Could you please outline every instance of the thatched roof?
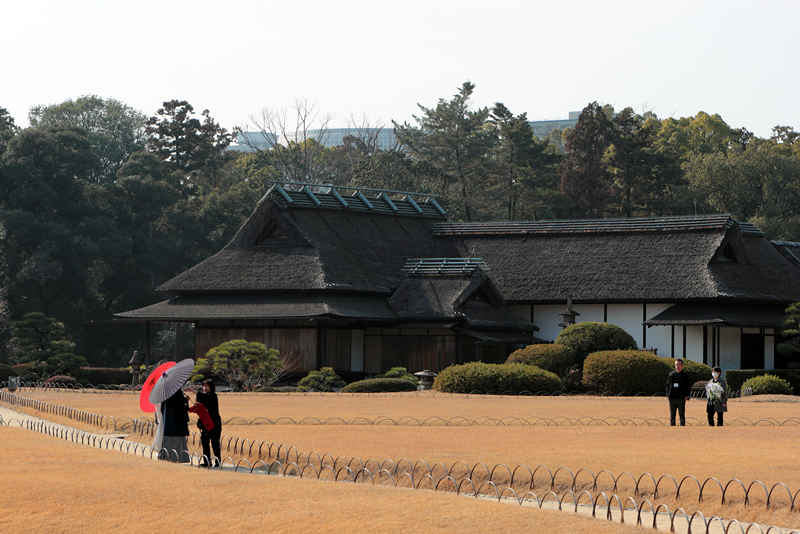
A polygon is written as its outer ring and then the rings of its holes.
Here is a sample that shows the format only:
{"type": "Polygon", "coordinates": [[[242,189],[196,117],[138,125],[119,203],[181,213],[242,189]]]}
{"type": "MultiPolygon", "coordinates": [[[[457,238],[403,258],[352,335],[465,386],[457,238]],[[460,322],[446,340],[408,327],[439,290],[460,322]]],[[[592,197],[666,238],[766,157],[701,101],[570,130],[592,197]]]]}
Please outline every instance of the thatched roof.
{"type": "Polygon", "coordinates": [[[564,303],[568,297],[581,302],[630,302],[732,299],[767,302],[786,302],[800,300],[800,274],[764,238],[762,233],[751,225],[738,223],[728,215],[673,217],[641,219],[527,222],[515,223],[439,223],[434,233],[439,248],[454,248],[458,254],[481,256],[491,270],[491,277],[503,297],[510,303],[564,303]]]}
{"type": "Polygon", "coordinates": [[[367,202],[372,210],[356,195],[346,197],[338,193],[339,201],[330,193],[317,193],[312,196],[319,204],[312,202],[307,188],[301,191],[289,191],[275,185],[233,239],[223,250],[157,288],[161,292],[176,294],[220,292],[249,294],[277,291],[335,290],[389,293],[403,281],[401,269],[408,257],[433,257],[433,225],[445,217],[428,202],[414,202],[420,211],[413,209],[411,204],[398,200],[392,203],[398,211],[392,211],[387,203],[388,196],[381,194],[367,202]]]}
{"type": "Polygon", "coordinates": [[[471,258],[462,260],[441,258],[411,260],[404,270],[408,272],[407,277],[388,301],[390,305],[400,319],[411,320],[435,320],[452,322],[457,319],[462,327],[472,329],[487,329],[520,330],[531,326],[529,322],[510,310],[484,271],[479,266],[482,262],[473,263],[471,258]]]}
{"type": "Polygon", "coordinates": [[[772,241],[771,244],[791,263],[797,267],[800,267],[800,243],[784,241],[772,241]]]}
{"type": "Polygon", "coordinates": [[[743,302],[778,306],[800,300],[800,271],[784,257],[790,246],[769,244],[758,229],[725,215],[612,220],[553,221],[479,223],[448,223],[436,201],[423,195],[301,186],[277,185],[270,189],[246,223],[224,249],[157,288],[173,296],[172,300],[116,315],[123,320],[159,320],[293,318],[325,317],[423,324],[447,324],[453,327],[520,330],[528,323],[509,310],[507,303],[563,303],[570,297],[576,302],[743,302]]]}

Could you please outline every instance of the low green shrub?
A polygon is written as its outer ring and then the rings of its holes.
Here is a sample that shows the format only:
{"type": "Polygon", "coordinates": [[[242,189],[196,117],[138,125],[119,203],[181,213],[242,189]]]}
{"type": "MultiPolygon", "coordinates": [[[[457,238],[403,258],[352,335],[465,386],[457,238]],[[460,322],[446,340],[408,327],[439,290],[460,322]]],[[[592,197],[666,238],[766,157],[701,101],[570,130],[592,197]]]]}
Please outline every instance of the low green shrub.
{"type": "Polygon", "coordinates": [[[757,376],[761,376],[768,374],[784,379],[791,384],[800,385],[800,370],[792,369],[743,369],[739,370],[729,370],[725,371],[725,378],[730,392],[737,392],[741,390],[744,383],[750,378],[757,376]]]}
{"type": "Polygon", "coordinates": [[[779,394],[784,395],[791,395],[793,391],[789,383],[785,380],[773,375],[767,374],[753,377],[744,382],[742,389],[748,388],[752,388],[753,395],[779,394]]]}
{"type": "Polygon", "coordinates": [[[631,394],[643,393],[648,395],[657,394],[664,394],[666,381],[669,373],[673,368],[673,360],[659,357],[648,351],[628,350],[612,350],[595,352],[588,355],[584,363],[583,372],[583,383],[586,388],[601,393],[607,392],[617,394],[624,392],[631,394]]]}
{"type": "Polygon", "coordinates": [[[373,379],[367,379],[354,382],[347,385],[340,390],[343,392],[361,393],[403,391],[414,391],[418,388],[414,383],[409,380],[401,378],[375,378],[373,379]]]}
{"type": "Polygon", "coordinates": [[[552,372],[563,379],[568,372],[577,362],[577,355],[576,351],[567,345],[542,343],[530,345],[515,351],[507,358],[505,364],[518,363],[537,366],[542,369],[552,372]]]}
{"type": "Polygon", "coordinates": [[[576,351],[579,364],[583,362],[589,354],[599,351],[618,350],[632,350],[637,349],[637,344],[632,336],[619,326],[610,323],[588,322],[581,322],[569,326],[560,332],[556,338],[555,343],[568,346],[576,351]]]}
{"type": "Polygon", "coordinates": [[[385,373],[376,375],[376,378],[399,379],[403,379],[409,381],[413,383],[416,389],[419,383],[419,379],[414,375],[408,372],[405,367],[394,367],[385,373]]]}
{"type": "Polygon", "coordinates": [[[332,367],[324,367],[319,370],[312,371],[305,377],[299,381],[297,391],[307,391],[311,390],[320,391],[331,391],[345,386],[345,382],[333,371],[332,367]]]}
{"type": "Polygon", "coordinates": [[[14,376],[15,377],[20,375],[15,368],[9,365],[5,364],[0,364],[0,382],[7,382],[10,377],[14,376]]]}
{"type": "Polygon", "coordinates": [[[74,377],[66,375],[55,375],[45,380],[45,384],[52,385],[76,385],[78,382],[74,377]]]}
{"type": "Polygon", "coordinates": [[[516,363],[506,364],[490,364],[479,362],[472,362],[467,364],[450,366],[439,373],[434,382],[434,388],[445,392],[460,393],[467,393],[476,392],[487,393],[491,392],[499,394],[510,392],[518,394],[527,391],[533,393],[543,392],[552,393],[562,391],[563,387],[561,380],[553,373],[534,366],[516,363]]]}

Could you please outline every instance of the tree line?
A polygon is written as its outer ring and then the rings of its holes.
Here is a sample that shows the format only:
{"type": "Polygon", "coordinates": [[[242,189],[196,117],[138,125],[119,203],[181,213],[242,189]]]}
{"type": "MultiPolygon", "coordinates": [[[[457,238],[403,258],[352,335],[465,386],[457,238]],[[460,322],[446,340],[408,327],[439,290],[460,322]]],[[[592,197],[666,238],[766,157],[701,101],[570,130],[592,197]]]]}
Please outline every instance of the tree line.
{"type": "MultiPolygon", "coordinates": [[[[266,111],[251,123],[269,143],[241,152],[228,150],[238,131],[222,128],[206,109],[198,114],[187,101],[170,100],[149,117],[117,100],[86,96],[53,105],[31,107],[28,128],[19,128],[6,110],[0,107],[0,315],[3,332],[0,362],[15,362],[10,325],[29,312],[41,312],[62,322],[79,355],[95,365],[125,365],[134,349],[142,350],[144,327],[108,323],[114,314],[164,300],[154,288],[225,246],[273,181],[289,181],[436,194],[452,221],[596,218],[724,213],[758,225],[770,239],[800,240],[800,136],[790,126],[775,126],[771,138],[758,138],[745,129],[729,127],[720,116],[700,112],[693,117],[659,119],[655,114],[590,103],[582,111],[575,127],[540,139],[534,136],[525,113],[515,114],[500,102],[480,109],[472,105],[473,84],[467,81],[451,96],[430,107],[421,106],[411,122],[392,122],[397,147],[379,149],[375,128],[354,128],[340,145],[329,147],[306,134],[317,118],[312,106],[300,102],[288,112],[266,111]]],[[[174,326],[158,331],[158,344],[167,351],[174,342],[174,326]]]]}

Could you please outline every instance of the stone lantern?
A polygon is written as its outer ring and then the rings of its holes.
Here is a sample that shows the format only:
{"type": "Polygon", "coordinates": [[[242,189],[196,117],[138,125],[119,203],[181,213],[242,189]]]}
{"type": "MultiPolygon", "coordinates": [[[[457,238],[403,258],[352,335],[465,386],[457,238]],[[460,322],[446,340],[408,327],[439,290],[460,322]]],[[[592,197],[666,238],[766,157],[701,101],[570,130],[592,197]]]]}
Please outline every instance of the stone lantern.
{"type": "Polygon", "coordinates": [[[576,316],[581,315],[572,309],[572,302],[571,297],[568,297],[567,302],[567,307],[565,311],[558,314],[563,316],[563,321],[559,325],[562,329],[576,323],[576,316]]]}
{"type": "Polygon", "coordinates": [[[419,384],[418,390],[422,390],[431,389],[434,383],[434,379],[438,374],[429,370],[419,372],[413,374],[418,377],[420,383],[419,384]]]}

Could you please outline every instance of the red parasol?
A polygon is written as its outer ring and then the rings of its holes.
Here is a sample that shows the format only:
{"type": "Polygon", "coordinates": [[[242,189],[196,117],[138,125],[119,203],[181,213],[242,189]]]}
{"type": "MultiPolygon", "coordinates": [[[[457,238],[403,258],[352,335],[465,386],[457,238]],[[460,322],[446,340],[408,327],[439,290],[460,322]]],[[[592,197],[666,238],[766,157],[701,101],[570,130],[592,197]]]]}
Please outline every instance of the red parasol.
{"type": "Polygon", "coordinates": [[[176,362],[166,362],[155,369],[148,377],[143,384],[140,394],[140,407],[144,412],[149,413],[155,412],[155,408],[154,404],[150,402],[149,398],[152,390],[164,371],[165,371],[176,365],[176,362]]]}

